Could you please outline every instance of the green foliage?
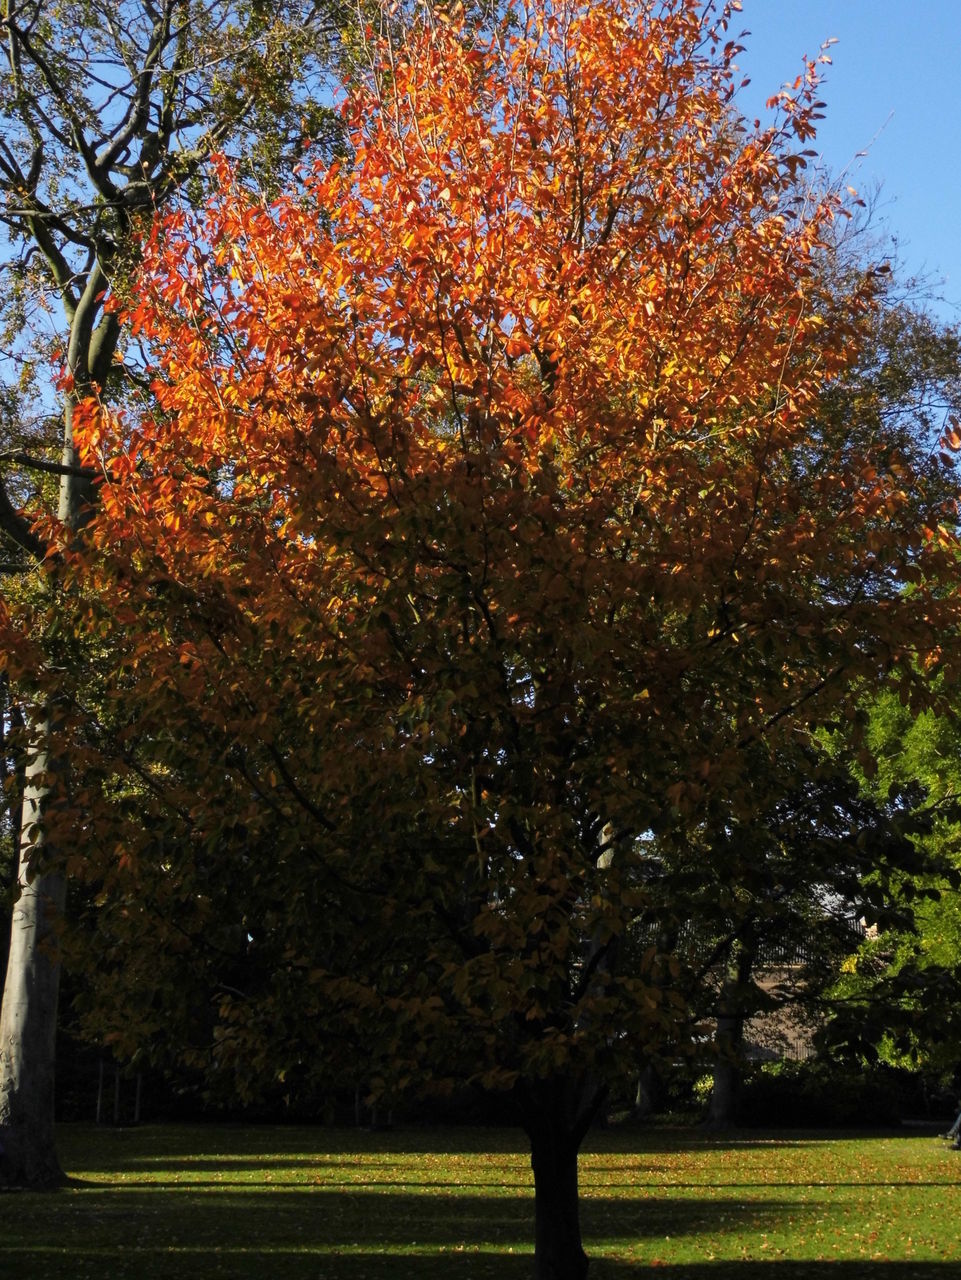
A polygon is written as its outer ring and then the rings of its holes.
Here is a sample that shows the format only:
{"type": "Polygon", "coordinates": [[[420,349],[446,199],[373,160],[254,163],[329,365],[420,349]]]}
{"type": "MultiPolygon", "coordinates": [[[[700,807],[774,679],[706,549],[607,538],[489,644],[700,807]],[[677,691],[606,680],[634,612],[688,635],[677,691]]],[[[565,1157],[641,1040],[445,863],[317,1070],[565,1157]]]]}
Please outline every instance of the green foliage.
{"type": "Polygon", "coordinates": [[[922,1064],[948,1072],[958,1067],[958,1036],[961,1025],[961,792],[961,736],[954,716],[914,715],[895,696],[881,694],[871,701],[866,719],[865,742],[875,764],[862,786],[876,796],[914,793],[924,819],[911,836],[929,866],[928,874],[907,879],[901,890],[910,901],[910,917],[900,928],[892,919],[844,965],[835,990],[836,1011],[827,1038],[851,1054],[877,1055],[894,1065],[922,1064]]]}
{"type": "Polygon", "coordinates": [[[923,1078],[916,1072],[904,1071],[882,1064],[867,1069],[858,1064],[839,1065],[817,1059],[766,1064],[749,1073],[744,1083],[741,1101],[741,1117],[746,1124],[763,1127],[779,1123],[806,1128],[897,1125],[904,1118],[916,1118],[926,1113],[929,1103],[923,1078]]]}

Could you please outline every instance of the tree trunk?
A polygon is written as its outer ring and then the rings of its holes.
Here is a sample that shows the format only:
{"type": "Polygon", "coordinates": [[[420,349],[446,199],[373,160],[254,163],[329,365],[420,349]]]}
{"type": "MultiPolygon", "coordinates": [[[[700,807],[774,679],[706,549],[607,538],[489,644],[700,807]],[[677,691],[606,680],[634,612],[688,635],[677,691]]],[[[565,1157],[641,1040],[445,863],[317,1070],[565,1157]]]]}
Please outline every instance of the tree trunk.
{"type": "Polygon", "coordinates": [[[578,1185],[578,1149],[606,1097],[606,1089],[589,1075],[518,1082],[515,1093],[521,1122],[530,1139],[535,1195],[535,1280],[584,1280],[588,1270],[588,1260],[582,1246],[579,1218],[578,1185]]]}
{"type": "MultiPolygon", "coordinates": [[[[0,1186],[40,1187],[64,1181],[56,1152],[54,1128],[54,1077],[60,966],[57,924],[65,903],[66,887],[63,876],[35,870],[44,853],[43,810],[49,791],[49,777],[56,767],[47,752],[51,726],[49,713],[33,717],[23,793],[18,880],[20,896],[12,914],[10,946],[0,1021],[0,1186]]],[[[65,304],[70,326],[67,363],[75,385],[65,396],[58,510],[58,518],[67,529],[77,531],[86,519],[91,492],[90,481],[79,472],[74,436],[75,409],[85,396],[105,383],[120,332],[116,314],[102,315],[103,295],[108,284],[99,258],[88,271],[81,295],[65,304]]]]}
{"type": "Polygon", "coordinates": [[[584,1280],[588,1269],[588,1260],[582,1246],[579,1221],[578,1186],[578,1144],[570,1135],[545,1124],[531,1130],[531,1159],[535,1190],[535,1280],[584,1280]]]}
{"type": "Polygon", "coordinates": [[[707,1122],[710,1126],[720,1128],[734,1126],[738,1117],[742,1070],[739,1056],[743,1035],[743,1019],[738,1017],[719,1017],[717,1023],[716,1046],[719,1053],[724,1055],[715,1061],[707,1122]]]}
{"type": "MultiPolygon", "coordinates": [[[[644,1119],[656,1113],[665,1103],[665,1089],[656,1056],[642,1061],[637,1079],[633,1114],[635,1119],[644,1119]]],[[[671,962],[676,952],[678,939],[678,928],[659,929],[655,944],[655,954],[648,981],[656,993],[668,992],[675,981],[671,968],[671,962]]]]}
{"type": "Polygon", "coordinates": [[[0,1186],[45,1187],[64,1181],[56,1151],[54,1128],[54,1068],[60,967],[57,928],[65,897],[64,877],[49,873],[33,874],[39,842],[44,838],[37,822],[47,790],[48,763],[45,742],[49,726],[42,722],[35,726],[38,740],[32,743],[26,769],[18,878],[19,898],[13,909],[10,948],[0,1016],[0,1186]]]}
{"type": "Polygon", "coordinates": [[[742,1053],[746,1008],[753,988],[752,977],[755,949],[750,941],[741,941],[735,945],[719,1000],[715,1042],[716,1058],[713,1075],[713,1084],[707,1118],[708,1125],[718,1128],[732,1126],[737,1123],[742,1079],[742,1053]]]}
{"type": "Polygon", "coordinates": [[[653,1062],[647,1062],[640,1068],[637,1079],[633,1114],[635,1119],[645,1119],[656,1113],[662,1104],[664,1092],[663,1085],[658,1071],[653,1062]]]}

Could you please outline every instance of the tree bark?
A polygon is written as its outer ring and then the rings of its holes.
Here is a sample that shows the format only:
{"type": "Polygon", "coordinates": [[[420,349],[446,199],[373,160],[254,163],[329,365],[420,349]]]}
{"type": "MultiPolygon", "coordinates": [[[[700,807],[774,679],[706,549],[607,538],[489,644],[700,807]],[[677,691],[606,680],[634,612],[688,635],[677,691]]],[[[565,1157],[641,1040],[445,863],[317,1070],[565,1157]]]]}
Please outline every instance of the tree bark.
{"type": "MultiPolygon", "coordinates": [[[[42,821],[55,765],[49,754],[50,712],[36,712],[28,728],[28,753],[24,779],[17,879],[19,896],[12,913],[10,943],[0,1016],[0,1187],[46,1187],[65,1181],[57,1154],[54,1124],[56,1031],[61,970],[58,925],[66,901],[65,877],[43,868],[50,855],[42,821]]],[[[78,349],[78,332],[87,341],[101,303],[90,282],[103,280],[97,263],[71,324],[70,367],[80,386],[65,397],[62,462],[65,469],[60,481],[58,517],[68,529],[76,530],[84,519],[87,489],[78,475],[67,470],[76,466],[73,432],[75,407],[93,385],[78,349]]]]}
{"type": "Polygon", "coordinates": [[[54,1076],[58,994],[60,974],[58,920],[64,906],[65,884],[62,875],[34,870],[44,834],[38,825],[48,787],[47,722],[38,722],[26,769],[18,876],[19,898],[13,909],[10,947],[0,1015],[0,1185],[38,1188],[55,1185],[65,1180],[56,1152],[54,1128],[54,1076]]]}
{"type": "Polygon", "coordinates": [[[724,1055],[715,1061],[707,1122],[709,1126],[717,1128],[731,1127],[737,1122],[739,1109],[742,1069],[738,1055],[742,1039],[743,1019],[734,1017],[717,1019],[717,1050],[724,1055]]]}
{"type": "Polygon", "coordinates": [[[530,1140],[535,1196],[535,1280],[584,1280],[588,1271],[588,1260],[582,1245],[579,1217],[578,1182],[578,1150],[606,1095],[606,1089],[588,1075],[520,1081],[515,1091],[521,1122],[530,1140]]]}
{"type": "Polygon", "coordinates": [[[656,1113],[662,1104],[664,1091],[662,1082],[658,1071],[653,1062],[647,1062],[639,1069],[636,1087],[634,1109],[633,1114],[636,1119],[644,1119],[656,1113]]]}
{"type": "Polygon", "coordinates": [[[719,1001],[715,1041],[716,1059],[713,1074],[713,1082],[707,1118],[708,1125],[718,1128],[734,1126],[738,1119],[743,1068],[742,1057],[746,1003],[752,986],[751,978],[755,953],[752,944],[740,942],[735,945],[719,1001]]]}
{"type": "MultiPolygon", "coordinates": [[[[144,6],[153,28],[145,46],[138,34],[103,52],[107,67],[131,76],[137,92],[111,91],[112,110],[120,119],[109,131],[94,109],[86,115],[112,77],[76,84],[73,64],[62,73],[62,51],[83,27],[83,15],[52,26],[51,35],[41,34],[29,18],[34,6],[5,4],[2,49],[14,93],[7,113],[32,152],[28,173],[20,172],[17,140],[13,137],[0,158],[0,191],[13,196],[12,232],[46,265],[49,285],[60,295],[67,327],[67,368],[74,385],[64,394],[58,518],[69,531],[79,532],[91,514],[93,491],[89,474],[79,465],[74,438],[75,410],[87,395],[101,391],[119,372],[114,361],[122,328],[118,313],[103,309],[118,256],[132,266],[139,238],[135,223],[168,203],[229,136],[241,136],[256,107],[258,92],[254,85],[204,122],[199,138],[191,122],[197,99],[217,99],[209,59],[193,57],[191,7],[174,0],[144,6]],[[50,148],[60,156],[52,161],[53,174],[66,160],[91,199],[72,214],[66,206],[48,209],[38,191],[50,148]],[[192,138],[180,146],[185,128],[192,138]]],[[[61,877],[30,872],[43,843],[42,821],[47,792],[41,777],[49,728],[41,712],[34,717],[34,770],[25,785],[18,872],[21,895],[12,918],[10,954],[0,1022],[0,1096],[1,1184],[42,1185],[60,1177],[53,1142],[53,1062],[60,969],[54,922],[64,903],[65,887],[61,877]]],[[[10,498],[0,476],[0,528],[31,558],[41,563],[49,550],[10,498]]],[[[307,5],[300,16],[320,31],[317,6],[307,5]]],[[[67,774],[68,758],[56,760],[58,779],[67,774]]],[[[254,46],[230,43],[227,56],[254,46]]],[[[286,107],[291,114],[299,98],[291,94],[286,107]]],[[[56,181],[47,188],[56,202],[56,181]]]]}
{"type": "Polygon", "coordinates": [[[531,1158],[535,1191],[535,1280],[584,1280],[588,1270],[588,1260],[582,1246],[579,1219],[578,1186],[578,1143],[571,1135],[547,1124],[530,1128],[531,1158]]]}
{"type": "MultiPolygon", "coordinates": [[[[64,877],[43,870],[46,840],[42,822],[53,771],[64,772],[66,762],[49,759],[50,715],[37,712],[29,729],[28,760],[24,782],[17,880],[20,895],[11,919],[11,938],[0,1020],[0,1186],[41,1187],[64,1181],[56,1151],[54,1123],[54,1084],[58,999],[61,970],[57,929],[67,895],[64,877]]],[[[91,487],[78,465],[74,435],[76,409],[85,397],[104,386],[117,344],[119,323],[115,314],[102,315],[106,275],[99,257],[90,268],[80,297],[64,303],[69,322],[68,367],[75,383],[64,399],[58,518],[69,531],[81,530],[90,510],[91,487]]]]}

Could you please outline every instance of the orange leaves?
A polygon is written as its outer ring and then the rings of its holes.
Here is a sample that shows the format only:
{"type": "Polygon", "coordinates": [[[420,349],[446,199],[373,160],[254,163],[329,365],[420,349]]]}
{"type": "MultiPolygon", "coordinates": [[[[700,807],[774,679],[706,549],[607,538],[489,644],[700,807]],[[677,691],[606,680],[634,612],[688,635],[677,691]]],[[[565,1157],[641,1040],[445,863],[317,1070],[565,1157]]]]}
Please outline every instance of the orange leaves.
{"type": "Polygon", "coordinates": [[[948,424],[941,436],[941,442],[944,447],[954,452],[961,450],[961,424],[956,416],[950,415],[948,419],[948,424]]]}
{"type": "MultiPolygon", "coordinates": [[[[269,207],[239,188],[222,165],[208,209],[157,226],[132,320],[155,358],[155,404],[124,419],[92,411],[80,425],[84,456],[103,470],[103,502],[76,555],[97,588],[96,647],[106,653],[103,703],[186,815],[171,847],[204,849],[205,874],[251,882],[257,943],[275,981],[294,981],[292,954],[343,1002],[365,1048],[393,1035],[411,983],[423,979],[469,1073],[498,1080],[574,1065],[591,1073],[663,1034],[673,1014],[646,981],[611,979],[584,958],[633,928],[647,890],[644,842],[669,827],[683,845],[707,812],[750,808],[745,745],[767,736],[795,747],[851,707],[858,684],[897,683],[916,656],[957,647],[956,543],[929,510],[914,529],[915,474],[825,389],[843,376],[870,317],[872,282],[843,287],[822,270],[835,204],[811,197],[797,144],[816,117],[813,71],[782,101],[783,123],[752,132],[732,115],[727,10],[709,34],[699,0],[600,0],[574,7],[536,0],[493,33],[470,32],[457,16],[415,30],[387,73],[345,89],[351,163],[317,164],[269,207]],[[236,857],[225,813],[260,834],[236,857]],[[599,868],[598,831],[618,830],[613,864],[599,868]]],[[[948,423],[944,448],[961,448],[961,426],[948,423]]]]}
{"type": "MultiPolygon", "coordinates": [[[[585,772],[582,791],[598,811],[626,804],[618,787],[635,788],[649,806],[701,796],[684,767],[647,776],[658,751],[685,756],[688,727],[708,720],[717,739],[790,706],[823,663],[870,664],[873,643],[858,644],[853,614],[832,615],[849,573],[864,591],[864,617],[908,575],[903,552],[907,478],[891,484],[823,453],[813,428],[824,388],[849,362],[871,304],[870,282],[838,297],[819,267],[836,205],[811,199],[798,146],[817,118],[815,66],[781,97],[782,123],[751,131],[731,114],[733,42],[722,40],[727,10],[707,40],[702,5],[611,0],[564,8],[539,0],[492,35],[469,31],[459,17],[414,30],[389,71],[344,91],[352,163],[314,164],[297,191],[267,206],[237,188],[223,165],[208,210],[162,224],[151,241],[135,323],[156,353],[158,412],[134,423],[90,419],[86,446],[106,471],[101,546],[179,582],[218,583],[237,612],[217,618],[206,654],[242,619],[258,639],[270,707],[306,707],[312,734],[323,723],[356,769],[377,771],[340,721],[364,726],[399,777],[430,749],[439,771],[484,734],[504,753],[530,751],[518,767],[540,805],[565,751],[577,758],[621,758],[628,783],[585,772]],[[400,712],[419,692],[437,713],[412,727],[400,712]],[[302,671],[316,693],[287,695],[302,671]]],[[[522,802],[501,793],[491,807],[506,813],[522,802]]],[[[950,423],[944,447],[961,447],[961,429],[950,423]]]]}

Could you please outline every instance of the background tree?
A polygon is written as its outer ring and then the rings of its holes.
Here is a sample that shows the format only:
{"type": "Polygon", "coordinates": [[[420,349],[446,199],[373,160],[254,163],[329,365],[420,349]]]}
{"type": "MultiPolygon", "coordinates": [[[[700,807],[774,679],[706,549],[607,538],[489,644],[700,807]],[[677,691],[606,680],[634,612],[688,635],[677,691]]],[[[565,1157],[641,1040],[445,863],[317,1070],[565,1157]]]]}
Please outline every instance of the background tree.
{"type": "MultiPolygon", "coordinates": [[[[296,194],[267,205],[234,184],[226,164],[205,217],[160,224],[149,248],[134,325],[156,354],[157,413],[136,418],[91,405],[83,423],[80,461],[104,476],[90,546],[66,549],[60,590],[76,602],[77,641],[103,653],[99,710],[73,697],[64,721],[89,721],[82,805],[62,791],[46,816],[53,846],[82,848],[93,824],[118,836],[85,863],[113,882],[129,875],[183,903],[212,866],[247,905],[255,981],[220,993],[214,1030],[219,1065],[249,1089],[261,1072],[319,1071],[359,1044],[375,1095],[464,1078],[511,1093],[531,1142],[539,1277],[581,1277],[586,1270],[577,1221],[577,1149],[613,1078],[674,1033],[688,1011],[654,975],[656,948],[628,971],[618,961],[649,895],[646,832],[699,831],[713,812],[755,816],[743,783],[755,753],[792,752],[855,707],[859,681],[896,685],[919,704],[935,697],[921,673],[936,646],[957,635],[953,536],[941,524],[943,493],[869,437],[844,450],[811,434],[821,396],[851,360],[872,307],[869,277],[841,294],[825,280],[818,255],[837,202],[815,202],[799,174],[817,110],[815,65],[780,102],[780,123],[752,132],[733,115],[729,16],[688,0],[633,5],[607,0],[577,9],[536,2],[480,39],[455,18],[418,31],[344,105],[353,163],[318,165],[296,194]],[[202,760],[206,786],[185,788],[202,760]]],[[[672,910],[697,900],[689,876],[676,875],[672,910]]],[[[113,912],[110,929],[134,939],[141,924],[113,912]]]]}
{"type": "Polygon", "coordinates": [[[825,1031],[833,1050],[873,1061],[880,1057],[895,1065],[921,1066],[933,1074],[956,1078],[959,1067],[958,1029],[961,1024],[961,929],[958,911],[961,858],[959,827],[961,795],[957,765],[958,732],[955,717],[914,716],[890,693],[871,702],[867,734],[877,760],[877,773],[863,782],[866,792],[883,795],[913,789],[927,807],[931,819],[917,838],[918,848],[941,863],[942,873],[908,883],[907,890],[917,901],[908,922],[888,921],[849,958],[835,990],[834,1018],[825,1031]]]}
{"type": "MultiPolygon", "coordinates": [[[[900,887],[906,911],[879,919],[879,936],[866,939],[857,957],[848,957],[845,974],[824,1005],[831,1017],[827,1044],[871,1057],[880,1047],[891,1057],[955,1069],[956,1057],[958,935],[955,929],[958,861],[956,844],[957,788],[952,766],[955,745],[954,711],[943,717],[915,713],[905,690],[878,696],[869,686],[855,724],[863,749],[857,774],[862,792],[874,804],[910,804],[918,819],[907,827],[928,872],[906,876],[900,887]]],[[[854,441],[864,429],[888,439],[892,457],[905,458],[947,496],[956,479],[954,454],[961,411],[961,341],[956,327],[942,324],[901,296],[895,279],[885,306],[877,313],[871,342],[865,345],[846,378],[825,398],[825,430],[854,441]]],[[[944,703],[954,708],[956,671],[950,653],[928,673],[941,681],[944,703]]]]}
{"type": "MultiPolygon", "coordinates": [[[[731,840],[754,845],[746,867],[719,870],[705,898],[719,905],[730,899],[737,907],[725,917],[720,906],[717,937],[735,939],[736,959],[717,987],[730,1049],[742,1036],[745,1016],[772,1005],[770,994],[762,995],[752,975],[759,956],[795,952],[807,958],[773,1002],[787,1000],[821,1025],[832,1011],[831,988],[859,940],[851,927],[859,918],[882,929],[889,941],[895,932],[910,936],[915,923],[940,913],[930,897],[954,868],[947,843],[931,839],[934,828],[944,831],[945,789],[928,785],[901,752],[897,777],[891,767],[892,739],[879,734],[877,706],[870,715],[866,706],[845,732],[835,733],[829,752],[802,753],[799,769],[784,755],[775,761],[766,801],[758,798],[754,834],[724,823],[706,847],[731,840]],[[865,771],[874,777],[881,752],[881,772],[867,792],[863,788],[865,771]],[[885,877],[870,873],[871,863],[889,868],[885,877]],[[862,762],[844,759],[852,747],[862,762]]],[[[868,336],[845,375],[822,397],[811,456],[819,460],[828,440],[835,449],[857,451],[870,439],[878,457],[885,448],[890,461],[904,460],[926,479],[926,501],[940,489],[948,501],[956,484],[953,455],[943,453],[942,433],[953,434],[961,405],[961,348],[956,330],[937,322],[905,299],[894,274],[887,281],[868,336]]],[[[710,1116],[716,1121],[733,1119],[739,1072],[737,1054],[723,1053],[716,1064],[710,1116]]],[[[826,265],[837,280],[850,279],[864,253],[864,223],[858,223],[825,251],[826,265]]],[[[928,716],[917,722],[915,734],[950,735],[949,722],[928,716]]],[[[897,707],[902,729],[915,722],[911,711],[891,695],[886,721],[897,707]]],[[[798,454],[798,483],[807,482],[805,453],[798,454]]],[[[744,785],[757,791],[760,759],[744,785]]],[[[725,867],[716,854],[705,859],[712,868],[725,867]]]]}
{"type": "MultiPolygon", "coordinates": [[[[234,149],[238,172],[267,186],[283,172],[305,131],[322,134],[329,114],[319,102],[320,75],[339,23],[331,7],[304,0],[269,4],[182,0],[131,0],[105,6],[86,2],[65,7],[45,0],[2,0],[3,65],[0,75],[0,222],[5,230],[3,323],[5,468],[0,483],[0,520],[7,573],[31,575],[60,535],[34,519],[51,508],[61,529],[77,531],[90,513],[93,474],[78,464],[75,446],[77,406],[89,395],[108,400],[129,383],[119,315],[109,300],[123,294],[138,260],[140,240],[156,210],[200,196],[211,151],[234,149]],[[51,356],[62,366],[55,387],[46,378],[51,356]]],[[[40,698],[21,661],[16,696],[24,718],[23,822],[18,883],[0,1029],[0,1182],[35,1185],[59,1178],[52,1128],[53,1060],[59,968],[55,919],[64,908],[64,879],[46,845],[45,804],[66,756],[51,757],[47,742],[65,699],[48,686],[40,698]]],[[[57,621],[58,595],[43,582],[15,590],[38,593],[53,662],[63,665],[77,655],[57,621]]],[[[22,635],[10,641],[24,653],[28,647],[22,635]]]]}
{"type": "MultiPolygon", "coordinates": [[[[687,1005],[687,1021],[678,1020],[678,1038],[660,1049],[662,1070],[678,1059],[695,1054],[702,1070],[713,1064],[714,1085],[707,1119],[716,1126],[736,1122],[745,1052],[744,1033],[750,1020],[786,1011],[800,1025],[821,1023],[831,1006],[827,996],[845,959],[856,952],[863,933],[860,920],[907,928],[911,917],[910,892],[937,875],[941,861],[920,851],[909,834],[925,827],[927,815],[917,809],[920,797],[907,789],[881,802],[863,793],[851,759],[829,753],[821,743],[794,744],[792,750],[748,750],[734,806],[725,792],[706,805],[702,825],[680,824],[650,840],[647,877],[648,899],[638,917],[633,948],[656,947],[674,999],[687,1005]],[[760,980],[781,969],[777,986],[760,980]]],[[[658,1080],[658,1059],[642,1064],[658,1080]]]]}

